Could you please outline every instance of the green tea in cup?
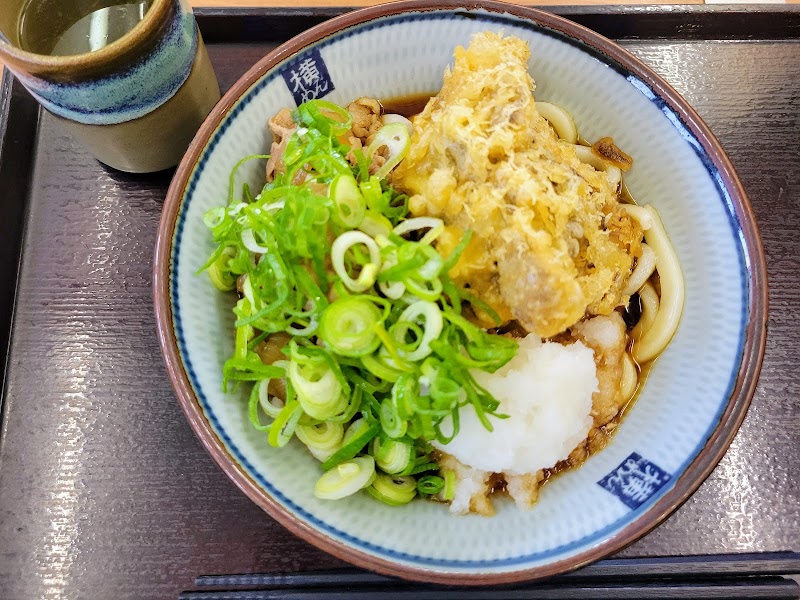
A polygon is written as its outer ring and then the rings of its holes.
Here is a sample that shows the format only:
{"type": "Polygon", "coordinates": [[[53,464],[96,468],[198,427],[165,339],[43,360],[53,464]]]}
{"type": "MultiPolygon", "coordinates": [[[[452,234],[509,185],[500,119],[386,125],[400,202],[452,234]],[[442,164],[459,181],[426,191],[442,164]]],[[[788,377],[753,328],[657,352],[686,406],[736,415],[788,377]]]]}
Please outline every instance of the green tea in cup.
{"type": "Polygon", "coordinates": [[[77,55],[96,51],[120,39],[142,21],[151,4],[151,0],[123,0],[118,3],[93,9],[89,12],[80,8],[79,3],[71,3],[60,0],[34,0],[25,5],[19,19],[19,42],[22,49],[32,53],[59,56],[77,55]]]}
{"type": "Polygon", "coordinates": [[[207,52],[190,8],[181,0],[0,0],[0,27],[8,41],[0,41],[0,57],[44,108],[51,113],[102,162],[112,167],[128,172],[151,172],[171,167],[178,163],[200,125],[221,95],[207,52]]]}

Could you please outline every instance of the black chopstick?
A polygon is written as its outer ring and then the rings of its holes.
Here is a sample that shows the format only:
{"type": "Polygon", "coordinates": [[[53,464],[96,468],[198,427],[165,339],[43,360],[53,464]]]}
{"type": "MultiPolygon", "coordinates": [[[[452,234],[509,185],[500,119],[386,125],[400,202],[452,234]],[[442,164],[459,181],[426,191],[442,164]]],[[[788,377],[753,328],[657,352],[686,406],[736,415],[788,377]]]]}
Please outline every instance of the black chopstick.
{"type": "MultiPolygon", "coordinates": [[[[751,553],[616,559],[607,559],[553,579],[550,581],[622,578],[626,580],[648,578],[672,578],[727,577],[758,575],[779,575],[800,573],[800,552],[773,552],[769,553],[751,553]]],[[[198,577],[195,582],[196,587],[254,587],[280,589],[316,587],[332,588],[340,586],[355,587],[396,583],[396,579],[356,569],[342,569],[334,571],[316,571],[287,574],[257,574],[209,575],[198,577]]]]}
{"type": "Polygon", "coordinates": [[[572,583],[531,585],[525,588],[503,589],[474,588],[470,589],[451,589],[411,586],[402,584],[364,587],[349,589],[338,588],[331,590],[317,588],[269,590],[210,591],[183,592],[178,600],[310,600],[318,598],[326,600],[420,600],[426,598],[442,600],[622,600],[675,599],[744,600],[767,599],[794,600],[800,597],[800,588],[794,581],[778,577],[753,577],[701,582],[672,582],[620,584],[586,584],[572,583]]]}

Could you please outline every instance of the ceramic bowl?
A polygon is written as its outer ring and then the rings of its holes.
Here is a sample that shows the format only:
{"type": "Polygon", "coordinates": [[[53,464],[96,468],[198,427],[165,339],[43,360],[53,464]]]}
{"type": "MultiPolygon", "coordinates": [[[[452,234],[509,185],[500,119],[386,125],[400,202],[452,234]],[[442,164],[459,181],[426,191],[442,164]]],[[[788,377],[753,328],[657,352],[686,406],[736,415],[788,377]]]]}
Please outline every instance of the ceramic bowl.
{"type": "MultiPolygon", "coordinates": [[[[265,57],[232,87],[204,124],[175,176],[164,208],[155,258],[155,300],[161,346],[174,388],[193,429],[223,470],[245,494],[291,531],[332,554],[366,568],[411,579],[451,584],[497,584],[545,577],[573,569],[617,551],[652,529],[688,498],[720,460],[743,419],[755,386],[765,343],[766,282],[763,252],[749,203],[727,157],[705,124],[668,84],[631,55],[605,38],[559,17],[530,9],[497,3],[403,2],[347,13],[299,35],[265,57]],[[363,494],[338,502],[316,500],[311,491],[320,471],[316,462],[298,443],[275,451],[247,421],[245,390],[233,395],[221,393],[221,365],[232,350],[232,297],[216,292],[207,278],[194,275],[213,247],[201,217],[206,210],[225,201],[230,170],[242,156],[269,151],[265,123],[278,110],[315,95],[342,104],[362,95],[385,99],[438,91],[455,47],[484,29],[520,36],[530,44],[537,99],[555,102],[569,108],[587,140],[609,135],[636,160],[625,179],[638,202],[657,207],[683,266],[687,299],[682,322],[673,342],[654,364],[644,389],[607,447],[578,468],[549,481],[532,511],[520,511],[511,501],[497,500],[494,518],[452,516],[445,506],[419,500],[398,509],[383,505],[363,494]]],[[[263,165],[247,165],[240,178],[260,187],[263,165]]]]}

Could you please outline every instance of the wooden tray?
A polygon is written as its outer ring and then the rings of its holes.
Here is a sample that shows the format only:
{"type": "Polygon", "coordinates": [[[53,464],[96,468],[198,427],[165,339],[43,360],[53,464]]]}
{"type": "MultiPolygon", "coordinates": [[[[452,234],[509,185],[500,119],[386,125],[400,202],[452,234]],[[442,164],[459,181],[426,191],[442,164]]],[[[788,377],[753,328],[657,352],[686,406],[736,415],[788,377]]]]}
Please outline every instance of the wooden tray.
{"type": "MultiPolygon", "coordinates": [[[[195,577],[203,574],[296,571],[339,568],[344,564],[290,535],[234,488],[196,441],[171,391],[156,341],[151,288],[152,255],[161,207],[171,172],[135,177],[106,169],[86,154],[6,73],[0,103],[0,361],[11,337],[4,376],[0,449],[0,599],[69,598],[166,598],[191,588],[195,577]]],[[[760,384],[742,429],[721,464],[692,498],[659,528],[617,556],[630,557],[800,550],[800,382],[800,7],[685,7],[561,8],[557,11],[619,41],[673,84],[701,114],[726,148],[750,196],[764,237],[770,278],[770,331],[760,384]]],[[[290,36],[341,11],[337,9],[203,9],[196,12],[222,87],[226,88],[265,53],[290,36]]]]}

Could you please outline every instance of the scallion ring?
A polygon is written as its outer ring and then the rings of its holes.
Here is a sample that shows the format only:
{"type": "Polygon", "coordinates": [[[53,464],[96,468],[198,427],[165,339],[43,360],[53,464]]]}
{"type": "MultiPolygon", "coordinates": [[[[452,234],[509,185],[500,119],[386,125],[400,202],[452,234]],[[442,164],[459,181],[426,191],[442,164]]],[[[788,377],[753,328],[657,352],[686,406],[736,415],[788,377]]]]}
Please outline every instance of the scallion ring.
{"type": "Polygon", "coordinates": [[[423,246],[421,250],[423,254],[428,258],[428,261],[417,270],[417,274],[422,280],[431,281],[440,275],[444,261],[432,246],[423,246]]]}
{"type": "Polygon", "coordinates": [[[380,310],[372,300],[365,296],[352,296],[344,298],[340,298],[326,307],[320,322],[319,334],[323,341],[336,352],[344,356],[353,357],[368,355],[375,351],[380,344],[380,339],[376,332],[376,328],[380,323],[383,317],[380,310]]]}
{"type": "Polygon", "coordinates": [[[328,421],[338,423],[345,423],[350,422],[355,415],[361,408],[362,394],[362,390],[357,387],[353,391],[347,405],[342,412],[327,419],[328,421]]]}
{"type": "Polygon", "coordinates": [[[417,482],[417,489],[421,495],[434,495],[439,493],[444,488],[445,480],[441,477],[432,475],[421,477],[417,482]]]}
{"type": "Polygon", "coordinates": [[[378,473],[372,484],[366,491],[375,498],[391,506],[399,506],[409,503],[417,494],[416,480],[412,477],[400,477],[378,473]]]}
{"type": "Polygon", "coordinates": [[[329,459],[337,450],[337,448],[323,449],[307,446],[308,449],[312,456],[322,463],[329,459]]]}
{"type": "Polygon", "coordinates": [[[401,237],[412,231],[416,231],[422,229],[430,229],[423,237],[419,243],[425,245],[430,243],[444,231],[444,224],[442,219],[431,217],[415,217],[403,221],[393,229],[393,233],[401,237]]]}
{"type": "Polygon", "coordinates": [[[409,119],[399,114],[387,113],[381,116],[381,124],[386,125],[392,123],[400,123],[405,126],[410,136],[413,130],[413,125],[409,119]]]}
{"type": "Polygon", "coordinates": [[[413,323],[419,323],[421,319],[424,323],[423,334],[415,350],[408,352],[398,349],[399,353],[404,360],[415,362],[427,357],[432,351],[430,343],[439,337],[443,328],[444,320],[439,306],[433,302],[423,300],[410,305],[405,309],[398,319],[398,323],[406,322],[413,323]]]}
{"type": "Polygon", "coordinates": [[[431,281],[420,280],[410,277],[404,280],[407,291],[421,299],[433,302],[437,301],[441,295],[443,288],[441,281],[438,278],[431,281]]]}
{"type": "Polygon", "coordinates": [[[256,254],[265,254],[269,252],[269,248],[258,243],[255,237],[254,231],[250,227],[242,230],[241,236],[243,244],[247,250],[256,254]]]}
{"type": "Polygon", "coordinates": [[[315,497],[328,500],[336,500],[352,495],[371,484],[376,476],[374,459],[370,456],[360,456],[339,464],[322,475],[317,482],[314,489],[315,497]]]}
{"type": "Polygon", "coordinates": [[[295,432],[297,436],[307,447],[322,450],[336,450],[341,443],[344,435],[344,428],[341,424],[328,421],[324,421],[315,424],[305,425],[299,425],[295,432]]]}
{"type": "Polygon", "coordinates": [[[208,268],[208,273],[213,285],[220,291],[229,291],[234,289],[236,284],[236,279],[228,267],[229,260],[236,254],[235,248],[229,246],[224,248],[220,255],[208,268]]]}
{"type": "Polygon", "coordinates": [[[395,369],[384,363],[381,359],[376,357],[373,355],[365,355],[360,357],[362,365],[371,373],[382,380],[391,382],[395,382],[402,375],[402,371],[395,369]]]}
{"type": "Polygon", "coordinates": [[[376,422],[367,422],[363,417],[353,422],[346,430],[342,442],[342,447],[326,461],[322,465],[323,470],[328,470],[343,462],[355,457],[377,434],[380,429],[380,425],[376,422]]]}
{"type": "Polygon", "coordinates": [[[392,228],[392,224],[385,216],[380,213],[370,209],[366,211],[361,223],[356,227],[361,231],[374,238],[380,236],[387,237],[391,232],[392,228]]]}
{"type": "Polygon", "coordinates": [[[301,405],[296,401],[291,401],[286,404],[272,424],[268,436],[269,444],[274,447],[282,447],[286,445],[293,435],[303,412],[301,405]]]}
{"type": "Polygon", "coordinates": [[[329,196],[333,201],[335,208],[332,216],[335,222],[343,227],[356,228],[361,225],[366,213],[366,205],[355,178],[350,174],[343,174],[336,177],[332,182],[329,189],[329,196]]]}
{"type": "Polygon", "coordinates": [[[380,410],[380,423],[386,435],[396,439],[402,437],[406,434],[408,425],[407,420],[399,415],[396,403],[390,398],[386,398],[382,400],[380,410]]]}
{"type": "Polygon", "coordinates": [[[414,449],[411,444],[393,439],[382,441],[377,437],[372,441],[371,454],[375,459],[378,467],[386,473],[393,474],[398,474],[403,472],[408,468],[414,457],[414,449]]]}
{"type": "Polygon", "coordinates": [[[366,150],[366,157],[372,161],[373,155],[383,147],[387,148],[388,155],[383,164],[374,175],[380,179],[384,178],[407,154],[410,143],[410,138],[408,130],[404,124],[400,123],[390,123],[381,127],[376,134],[372,142],[366,150]]]}
{"type": "Polygon", "coordinates": [[[220,206],[214,207],[205,212],[203,219],[205,226],[212,230],[221,225],[227,216],[228,216],[225,207],[220,206]]]}
{"type": "Polygon", "coordinates": [[[332,369],[325,363],[319,362],[300,365],[295,361],[291,361],[287,369],[289,378],[296,392],[298,400],[307,414],[315,419],[324,420],[339,413],[346,407],[348,398],[343,392],[343,389],[332,369]]]}
{"type": "Polygon", "coordinates": [[[380,250],[373,238],[360,231],[349,231],[336,238],[331,249],[331,258],[334,270],[348,289],[354,292],[363,292],[373,286],[381,267],[380,250]],[[348,249],[359,244],[366,246],[370,256],[370,262],[362,267],[357,279],[353,279],[348,273],[345,264],[345,256],[348,249]]]}
{"type": "Polygon", "coordinates": [[[275,396],[270,397],[268,390],[270,381],[268,378],[259,382],[253,387],[258,397],[258,402],[265,414],[273,419],[276,418],[285,405],[285,402],[279,398],[275,396]]]}

